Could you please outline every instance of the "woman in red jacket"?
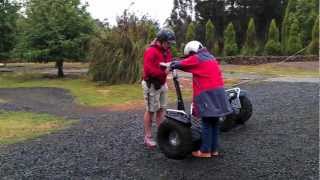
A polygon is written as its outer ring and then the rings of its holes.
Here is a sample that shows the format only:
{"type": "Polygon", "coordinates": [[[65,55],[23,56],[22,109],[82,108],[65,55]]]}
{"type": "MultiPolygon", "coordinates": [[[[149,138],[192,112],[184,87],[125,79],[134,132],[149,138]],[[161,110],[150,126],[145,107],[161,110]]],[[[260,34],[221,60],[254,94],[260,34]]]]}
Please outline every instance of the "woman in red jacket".
{"type": "Polygon", "coordinates": [[[196,157],[207,157],[218,156],[218,141],[219,127],[218,129],[219,118],[227,115],[231,113],[232,109],[225,92],[223,79],[221,70],[217,61],[199,41],[192,41],[187,43],[184,50],[184,54],[186,58],[180,61],[175,61],[171,63],[170,67],[174,69],[179,69],[183,71],[192,73],[193,77],[193,103],[198,116],[200,116],[202,120],[202,132],[201,134],[202,142],[200,150],[191,153],[196,157]]]}

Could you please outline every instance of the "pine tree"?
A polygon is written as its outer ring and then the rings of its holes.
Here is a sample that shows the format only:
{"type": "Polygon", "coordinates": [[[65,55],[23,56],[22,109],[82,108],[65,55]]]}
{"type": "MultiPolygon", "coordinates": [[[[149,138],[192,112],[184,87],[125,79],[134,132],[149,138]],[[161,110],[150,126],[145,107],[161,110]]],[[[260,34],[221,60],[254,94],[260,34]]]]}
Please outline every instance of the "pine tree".
{"type": "Polygon", "coordinates": [[[268,38],[268,40],[265,46],[264,53],[268,55],[280,55],[281,53],[281,45],[279,41],[279,31],[276,25],[275,19],[274,18],[271,22],[269,29],[268,38]]]}
{"type": "Polygon", "coordinates": [[[310,54],[319,55],[319,17],[317,17],[313,27],[312,36],[312,40],[309,45],[308,48],[307,53],[310,54]]]}
{"type": "Polygon", "coordinates": [[[294,17],[292,17],[293,19],[293,23],[290,25],[289,34],[287,48],[286,52],[290,53],[288,54],[290,55],[294,54],[300,50],[302,49],[302,42],[301,38],[300,29],[298,24],[298,20],[294,17]]]}
{"type": "Polygon", "coordinates": [[[237,55],[239,51],[238,47],[236,43],[236,36],[234,26],[232,23],[233,22],[230,22],[226,29],[224,33],[224,55],[226,56],[230,56],[237,55]]]}
{"type": "Polygon", "coordinates": [[[251,55],[256,55],[257,50],[256,33],[254,19],[252,18],[250,18],[246,35],[246,41],[241,53],[244,55],[248,55],[253,56],[251,55]]]}
{"type": "Polygon", "coordinates": [[[208,20],[206,24],[206,32],[205,36],[206,34],[205,38],[206,46],[208,50],[213,50],[215,43],[215,31],[214,33],[215,29],[213,23],[212,24],[211,20],[208,20]]]}
{"type": "Polygon", "coordinates": [[[187,42],[191,41],[195,39],[195,26],[193,22],[191,22],[188,26],[186,34],[186,42],[187,42]]]}

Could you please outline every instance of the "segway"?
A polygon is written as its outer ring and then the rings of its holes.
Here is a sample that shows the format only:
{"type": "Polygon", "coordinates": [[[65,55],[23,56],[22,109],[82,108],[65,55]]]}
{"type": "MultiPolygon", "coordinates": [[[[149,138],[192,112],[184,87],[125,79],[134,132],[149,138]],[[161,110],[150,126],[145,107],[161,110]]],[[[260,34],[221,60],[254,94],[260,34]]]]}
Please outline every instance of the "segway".
{"type": "MultiPolygon", "coordinates": [[[[167,157],[171,159],[183,159],[193,151],[199,149],[201,142],[201,135],[200,120],[192,115],[192,108],[191,106],[190,114],[185,111],[185,107],[182,96],[179,82],[178,78],[178,74],[176,70],[172,70],[172,74],[174,86],[176,91],[177,99],[177,109],[166,109],[165,119],[160,125],[158,129],[157,136],[157,142],[160,149],[163,154],[167,157]]],[[[234,88],[226,90],[229,101],[233,109],[233,113],[227,116],[220,119],[220,130],[224,132],[228,131],[240,124],[245,124],[245,122],[249,120],[252,114],[252,105],[250,100],[247,95],[246,91],[242,90],[238,87],[234,88]]],[[[162,66],[166,66],[163,63],[162,66]]]]}

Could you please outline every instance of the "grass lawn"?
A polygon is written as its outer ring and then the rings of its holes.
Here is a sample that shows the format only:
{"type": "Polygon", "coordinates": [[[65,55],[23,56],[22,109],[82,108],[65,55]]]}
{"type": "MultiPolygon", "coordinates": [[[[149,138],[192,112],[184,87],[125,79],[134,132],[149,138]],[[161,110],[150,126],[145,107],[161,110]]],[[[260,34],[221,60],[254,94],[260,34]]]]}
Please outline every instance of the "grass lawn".
{"type": "Polygon", "coordinates": [[[6,103],[7,101],[0,98],[0,103],[6,103]]]}
{"type": "MultiPolygon", "coordinates": [[[[139,83],[131,85],[126,84],[118,85],[102,85],[91,81],[85,77],[77,78],[54,79],[50,78],[44,78],[43,75],[34,73],[33,74],[19,73],[2,73],[0,76],[0,88],[34,87],[55,87],[69,90],[76,99],[77,103],[83,105],[96,107],[103,106],[108,106],[134,103],[138,101],[143,102],[142,88],[139,83]]],[[[304,77],[319,77],[319,73],[316,71],[301,69],[294,67],[289,67],[277,66],[274,64],[264,64],[255,66],[245,65],[225,65],[221,67],[225,73],[246,73],[268,75],[280,75],[304,77]]],[[[185,84],[182,81],[184,99],[190,99],[192,92],[192,86],[190,82],[185,84]]],[[[30,66],[33,68],[45,68],[53,64],[21,64],[24,66],[30,66]]],[[[239,82],[239,79],[225,79],[226,87],[228,87],[239,82]]],[[[169,100],[174,103],[175,100],[175,92],[171,84],[171,89],[169,92],[169,100]]],[[[65,66],[76,68],[88,66],[85,64],[72,64],[70,63],[65,66]]],[[[168,80],[169,86],[172,80],[168,80]]],[[[0,103],[5,101],[0,99],[0,103]]]]}
{"type": "MultiPolygon", "coordinates": [[[[140,84],[136,84],[108,85],[101,85],[97,83],[91,81],[85,78],[80,78],[72,79],[68,78],[62,79],[54,79],[44,78],[39,74],[26,74],[8,73],[4,73],[0,75],[0,88],[7,88],[30,87],[54,87],[66,89],[70,91],[75,97],[78,104],[96,107],[101,106],[107,106],[120,104],[134,102],[132,101],[142,100],[143,96],[142,91],[140,84]]],[[[184,88],[184,94],[188,96],[192,93],[190,88],[184,88]]],[[[169,98],[174,100],[174,91],[170,91],[169,98]]]]}
{"type": "Polygon", "coordinates": [[[67,121],[61,118],[46,114],[38,114],[26,112],[15,112],[1,111],[0,109],[0,144],[10,144],[14,143],[28,139],[37,137],[41,135],[47,134],[52,132],[66,127],[74,122],[69,120],[67,121]]]}

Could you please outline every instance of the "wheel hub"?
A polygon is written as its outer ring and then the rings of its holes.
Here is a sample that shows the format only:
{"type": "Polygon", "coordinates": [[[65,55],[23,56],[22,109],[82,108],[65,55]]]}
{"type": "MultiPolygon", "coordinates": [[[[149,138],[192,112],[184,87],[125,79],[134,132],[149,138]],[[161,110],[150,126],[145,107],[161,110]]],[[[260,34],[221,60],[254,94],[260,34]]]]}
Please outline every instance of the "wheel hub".
{"type": "Polygon", "coordinates": [[[178,135],[177,132],[174,131],[170,133],[169,136],[169,143],[173,146],[178,146],[180,144],[180,140],[178,135]]]}

